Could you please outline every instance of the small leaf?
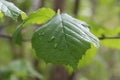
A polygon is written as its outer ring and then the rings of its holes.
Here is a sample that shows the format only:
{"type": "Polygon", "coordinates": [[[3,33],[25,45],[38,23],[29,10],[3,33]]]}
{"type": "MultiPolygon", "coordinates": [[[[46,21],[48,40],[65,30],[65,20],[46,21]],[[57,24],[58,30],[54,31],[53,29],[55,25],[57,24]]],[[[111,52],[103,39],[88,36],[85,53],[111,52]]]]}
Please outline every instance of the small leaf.
{"type": "Polygon", "coordinates": [[[94,44],[97,48],[99,45],[99,40],[91,33],[90,32],[88,27],[85,25],[88,25],[78,20],[73,18],[70,16],[66,14],[57,14],[56,16],[52,18],[49,22],[36,30],[33,35],[32,40],[32,46],[35,50],[38,57],[44,60],[45,60],[45,62],[49,63],[70,65],[71,66],[75,69],[77,68],[79,60],[81,59],[84,54],[85,54],[86,50],[90,48],[90,43],[94,44]]]}
{"type": "Polygon", "coordinates": [[[8,16],[15,20],[17,20],[20,15],[21,20],[22,20],[26,17],[23,18],[23,14],[25,16],[26,14],[18,8],[12,3],[5,0],[0,0],[0,11],[6,16],[8,16]]]}
{"type": "Polygon", "coordinates": [[[42,24],[46,22],[52,18],[55,14],[55,13],[52,9],[48,8],[42,8],[37,11],[30,14],[25,22],[26,26],[28,24],[42,24]]]}
{"type": "Polygon", "coordinates": [[[26,13],[22,12],[21,15],[21,17],[24,21],[27,17],[26,13]]]}
{"type": "MultiPolygon", "coordinates": [[[[43,9],[39,9],[38,11],[31,13],[30,17],[29,15],[28,18],[25,20],[24,20],[22,24],[21,23],[15,32],[14,31],[13,38],[13,42],[15,42],[17,44],[21,45],[22,41],[22,38],[21,31],[24,27],[25,25],[30,24],[36,24],[34,23],[38,24],[42,24],[45,23],[52,18],[55,14],[55,13],[52,9],[46,8],[41,8],[43,9]],[[48,13],[49,11],[49,15],[48,13]]],[[[26,18],[26,15],[23,13],[22,17],[25,18],[26,18]]]]}
{"type": "MultiPolygon", "coordinates": [[[[53,17],[55,13],[52,9],[47,8],[43,8],[39,10],[35,12],[34,12],[29,16],[28,17],[26,20],[24,20],[22,24],[21,23],[15,32],[14,31],[13,38],[13,42],[15,42],[17,44],[21,45],[22,41],[22,38],[21,31],[24,26],[28,24],[32,24],[30,23],[35,24],[36,23],[37,24],[41,24],[46,22],[53,17]],[[49,11],[49,15],[48,13],[49,11]]],[[[22,13],[23,20],[25,17],[26,19],[26,14],[22,13]]]]}

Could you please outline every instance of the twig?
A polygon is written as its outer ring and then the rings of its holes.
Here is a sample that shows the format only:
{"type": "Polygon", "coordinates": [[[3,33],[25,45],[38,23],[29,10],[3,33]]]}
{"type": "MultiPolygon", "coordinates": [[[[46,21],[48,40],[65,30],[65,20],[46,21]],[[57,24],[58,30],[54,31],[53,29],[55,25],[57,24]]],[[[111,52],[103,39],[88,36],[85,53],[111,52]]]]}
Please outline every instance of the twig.
{"type": "MultiPolygon", "coordinates": [[[[12,36],[10,35],[4,34],[0,34],[1,39],[2,38],[5,38],[9,40],[12,40],[12,36]]],[[[31,41],[27,39],[22,39],[23,42],[31,41]]]]}
{"type": "Polygon", "coordinates": [[[4,34],[0,34],[0,37],[5,38],[11,40],[12,38],[12,36],[4,34]]]}
{"type": "MultiPolygon", "coordinates": [[[[118,36],[109,36],[101,35],[103,36],[99,37],[98,36],[99,40],[110,39],[120,39],[120,38],[119,34],[118,36]]],[[[2,38],[5,38],[9,40],[12,40],[12,36],[5,34],[0,34],[1,39],[2,38]]],[[[29,41],[31,41],[27,39],[23,39],[21,40],[25,42],[29,41]]]]}
{"type": "Polygon", "coordinates": [[[110,39],[120,39],[120,38],[119,34],[118,36],[109,36],[101,35],[103,36],[99,37],[99,40],[110,39]]]}

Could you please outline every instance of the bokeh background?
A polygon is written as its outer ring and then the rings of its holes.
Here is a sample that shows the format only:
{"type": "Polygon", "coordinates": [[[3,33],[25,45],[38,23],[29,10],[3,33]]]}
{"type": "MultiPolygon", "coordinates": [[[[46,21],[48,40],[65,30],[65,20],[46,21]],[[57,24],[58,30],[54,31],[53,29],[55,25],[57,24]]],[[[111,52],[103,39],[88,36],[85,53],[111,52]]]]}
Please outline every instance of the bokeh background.
{"type": "MultiPolygon", "coordinates": [[[[73,72],[69,69],[63,66],[50,64],[46,64],[43,60],[37,59],[37,58],[33,49],[32,49],[30,41],[24,42],[23,41],[22,46],[17,45],[13,43],[11,37],[12,35],[15,31],[17,27],[20,23],[16,22],[11,19],[7,17],[3,17],[5,18],[0,18],[0,80],[120,80],[120,38],[114,39],[101,39],[100,41],[100,45],[99,49],[95,49],[95,47],[91,50],[87,52],[88,56],[88,60],[85,60],[85,62],[80,64],[80,69],[79,69],[74,72],[73,72]]],[[[98,38],[105,37],[109,37],[120,36],[120,0],[6,0],[13,2],[15,5],[28,14],[40,8],[45,7],[53,9],[56,11],[59,9],[64,13],[67,13],[72,16],[80,20],[82,20],[88,23],[93,34],[95,34],[98,38]]],[[[25,38],[30,39],[33,32],[33,27],[31,26],[35,26],[37,25],[32,25],[29,27],[24,29],[23,32],[25,38]]]]}

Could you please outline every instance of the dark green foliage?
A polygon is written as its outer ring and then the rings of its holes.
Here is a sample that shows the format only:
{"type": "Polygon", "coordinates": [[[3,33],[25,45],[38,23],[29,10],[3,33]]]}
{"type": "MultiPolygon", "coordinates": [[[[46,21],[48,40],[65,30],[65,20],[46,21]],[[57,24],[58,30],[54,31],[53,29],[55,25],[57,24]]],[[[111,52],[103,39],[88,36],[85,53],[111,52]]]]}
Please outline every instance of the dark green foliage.
{"type": "Polygon", "coordinates": [[[43,8],[39,9],[39,10],[32,13],[27,17],[29,18],[27,18],[23,21],[24,22],[20,24],[16,30],[13,35],[13,42],[15,42],[17,44],[21,45],[22,41],[22,37],[21,30],[26,26],[24,25],[33,24],[42,24],[46,22],[52,18],[55,14],[55,13],[52,9],[48,8],[43,8]],[[49,10],[49,15],[48,13],[49,10]]]}
{"type": "Polygon", "coordinates": [[[95,45],[97,47],[99,47],[99,40],[89,31],[89,27],[85,22],[81,21],[78,20],[66,14],[58,14],[55,16],[54,17],[55,13],[52,9],[46,8],[42,8],[39,10],[32,13],[26,18],[26,14],[11,3],[4,0],[0,0],[0,4],[1,4],[0,10],[3,14],[12,18],[16,20],[21,20],[25,19],[18,27],[14,34],[13,35],[13,42],[17,43],[17,44],[21,45],[24,40],[23,38],[22,40],[22,32],[21,32],[24,27],[29,24],[44,24],[44,25],[37,29],[34,33],[32,39],[32,46],[35,50],[38,57],[44,60],[46,61],[44,62],[50,63],[66,65],[70,65],[71,66],[75,69],[80,66],[80,63],[81,61],[83,66],[83,62],[87,60],[87,61],[90,59],[85,55],[83,58],[83,56],[87,50],[91,47],[91,43],[95,45]],[[88,59],[84,59],[87,57],[88,59]],[[79,60],[83,59],[82,60],[82,61],[79,60]],[[46,23],[47,22],[49,23],[46,23]]]}
{"type": "Polygon", "coordinates": [[[85,54],[86,50],[90,48],[90,43],[92,43],[96,46],[98,47],[99,45],[99,41],[94,35],[89,32],[89,28],[86,25],[86,24],[81,21],[77,20],[66,14],[57,14],[56,16],[51,19],[48,23],[42,26],[38,29],[36,31],[33,35],[32,40],[32,45],[36,52],[39,58],[41,58],[47,62],[48,63],[61,64],[70,65],[74,68],[78,68],[77,67],[79,61],[82,57],[85,54]]]}
{"type": "Polygon", "coordinates": [[[15,32],[14,32],[12,40],[13,40],[13,42],[19,45],[23,44],[22,43],[22,35],[21,30],[24,28],[22,26],[23,24],[24,23],[20,24],[15,32]]]}

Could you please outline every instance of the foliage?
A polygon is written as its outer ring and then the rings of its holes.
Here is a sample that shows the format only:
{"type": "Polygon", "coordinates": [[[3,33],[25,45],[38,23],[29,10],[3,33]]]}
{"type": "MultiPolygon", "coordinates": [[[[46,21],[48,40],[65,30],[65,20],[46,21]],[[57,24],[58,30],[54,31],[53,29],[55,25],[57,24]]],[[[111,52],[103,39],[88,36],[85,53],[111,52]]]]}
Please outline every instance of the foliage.
{"type": "Polygon", "coordinates": [[[12,78],[13,76],[17,78],[18,77],[20,77],[24,79],[24,78],[28,76],[37,77],[40,79],[42,79],[43,78],[41,74],[40,74],[36,71],[34,70],[30,62],[22,60],[16,60],[18,61],[14,61],[5,66],[1,67],[0,70],[0,77],[8,78],[8,80],[10,76],[11,80],[12,80],[12,78]]]}
{"type": "Polygon", "coordinates": [[[42,24],[46,22],[52,18],[55,14],[55,13],[52,9],[48,8],[43,8],[39,10],[32,13],[28,16],[29,17],[25,19],[17,28],[13,35],[13,42],[18,44],[21,45],[22,43],[22,35],[21,31],[25,25],[32,24],[42,24]],[[49,15],[48,13],[49,10],[49,15]],[[43,16],[43,14],[44,14],[44,15],[43,16]]]}
{"type": "Polygon", "coordinates": [[[22,26],[23,23],[21,24],[16,28],[18,29],[14,32],[13,37],[13,39],[12,39],[14,43],[19,44],[17,45],[22,45],[22,35],[21,30],[23,29],[22,26]]]}
{"type": "MultiPolygon", "coordinates": [[[[113,48],[120,49],[119,45],[117,44],[120,44],[120,42],[119,38],[117,39],[110,39],[102,40],[101,43],[102,44],[107,47],[113,48]]],[[[120,28],[118,26],[117,28],[111,29],[106,29],[108,30],[104,33],[105,37],[106,35],[109,36],[119,36],[120,34],[120,28]]]]}
{"type": "Polygon", "coordinates": [[[17,19],[20,17],[20,21],[21,19],[25,19],[26,18],[26,14],[18,8],[12,3],[4,0],[0,0],[0,10],[3,14],[4,12],[4,15],[8,16],[16,20],[17,19]]]}
{"type": "Polygon", "coordinates": [[[96,48],[93,47],[95,46],[91,46],[91,48],[86,51],[86,53],[82,56],[82,60],[81,58],[78,64],[78,68],[83,68],[91,63],[95,57],[98,51],[98,49],[96,48]]]}
{"type": "Polygon", "coordinates": [[[39,10],[34,12],[29,15],[24,24],[24,25],[31,24],[42,24],[46,22],[50,19],[55,15],[55,13],[52,9],[48,8],[43,8],[39,9],[39,10]],[[48,12],[49,12],[49,13],[48,14],[48,12]]]}
{"type": "Polygon", "coordinates": [[[76,69],[78,63],[82,56],[83,55],[85,54],[86,50],[90,48],[90,43],[92,43],[96,46],[99,46],[99,41],[94,35],[90,33],[88,27],[84,25],[86,25],[86,24],[79,21],[66,14],[58,14],[54,17],[46,24],[37,29],[35,33],[33,34],[32,41],[32,45],[36,52],[38,56],[46,61],[47,63],[62,64],[70,65],[76,69]],[[46,50],[47,48],[47,52],[46,50]]]}
{"type": "MultiPolygon", "coordinates": [[[[63,66],[64,64],[67,65],[67,71],[71,72],[72,70],[70,66],[69,65],[73,66],[75,68],[79,68],[79,70],[74,73],[75,75],[76,80],[97,80],[95,79],[102,80],[119,80],[120,78],[120,74],[119,76],[120,68],[119,70],[120,65],[119,60],[120,62],[120,48],[119,46],[120,42],[119,38],[115,39],[111,38],[110,40],[109,37],[119,37],[120,35],[120,1],[118,0],[80,0],[80,4],[78,10],[78,14],[76,17],[74,13],[75,5],[77,0],[66,0],[64,4],[63,3],[64,8],[64,12],[68,13],[72,16],[75,16],[79,21],[75,19],[71,17],[66,19],[66,15],[61,19],[54,20],[54,22],[51,22],[55,17],[65,15],[64,13],[62,14],[56,14],[54,10],[51,9],[56,7],[53,5],[57,3],[53,2],[58,0],[35,0],[37,1],[31,0],[0,0],[0,45],[1,43],[0,50],[0,80],[16,80],[21,79],[26,80],[30,80],[44,77],[45,79],[43,80],[49,80],[52,76],[54,69],[59,73],[56,68],[56,65],[63,66]],[[60,22],[60,24],[61,24],[61,21],[65,22],[70,25],[69,34],[72,34],[72,36],[76,37],[75,31],[77,31],[82,34],[86,31],[91,32],[100,39],[100,46],[102,46],[97,49],[92,44],[91,46],[89,40],[86,41],[86,37],[82,38],[82,41],[84,38],[84,46],[82,43],[82,49],[79,43],[74,45],[77,45],[74,47],[66,48],[66,43],[72,45],[70,44],[76,41],[71,39],[70,37],[66,39],[65,38],[67,32],[68,34],[68,27],[59,27],[62,25],[58,25],[57,25],[56,21],[60,22]],[[64,34],[59,33],[55,32],[54,26],[49,26],[50,22],[57,27],[62,30],[65,29],[64,34]],[[79,23],[80,28],[78,30],[74,29],[75,25],[72,25],[72,23],[77,24],[79,23]],[[89,49],[84,49],[85,54],[81,51],[84,47],[86,43],[87,44],[89,49]],[[43,36],[38,34],[40,33],[38,32],[43,32],[44,27],[45,29],[45,33],[43,36]],[[41,8],[37,11],[38,7],[43,7],[41,6],[48,7],[50,8],[41,8]],[[56,51],[53,56],[50,54],[52,51],[56,51]],[[107,37],[109,38],[105,38],[101,40],[101,37],[107,37]],[[59,36],[56,35],[61,35],[63,36],[58,39],[59,36]],[[70,52],[75,53],[71,55],[68,53],[70,52]],[[13,43],[16,43],[20,45],[21,46],[19,46],[13,43]],[[50,28],[52,28],[52,30],[48,30],[46,30],[50,28]],[[55,65],[53,64],[47,64],[50,63],[55,63],[55,65]],[[88,26],[85,22],[87,22],[89,24],[88,26]],[[60,61],[65,60],[64,63],[60,61]],[[86,21],[83,22],[79,20],[81,20],[86,21]],[[43,56],[42,53],[46,53],[43,56]],[[42,3],[44,5],[41,5],[41,1],[42,3]],[[43,26],[48,26],[46,28],[43,26]],[[61,56],[61,55],[65,55],[66,56],[61,56]],[[84,30],[80,30],[84,28],[84,30]],[[52,35],[54,36],[56,37],[52,37],[52,35]],[[96,57],[96,53],[98,53],[97,55],[96,57]],[[73,60],[70,58],[74,58],[73,60]],[[50,34],[46,33],[49,32],[50,34]],[[28,16],[26,15],[29,14],[28,16]],[[70,23],[68,22],[71,21],[70,23]],[[15,27],[18,26],[17,28],[15,27]],[[71,33],[73,32],[74,34],[71,33]],[[35,36],[37,35],[38,37],[35,36]],[[32,37],[32,42],[31,40],[32,37]],[[49,41],[52,40],[51,42],[49,41]],[[41,45],[38,44],[43,44],[41,45]],[[76,58],[73,57],[78,57],[76,58]],[[23,60],[20,59],[22,58],[23,60]]],[[[78,38],[83,37],[78,35],[77,34],[77,38],[78,38]]]]}
{"type": "MultiPolygon", "coordinates": [[[[92,43],[96,46],[99,46],[98,42],[99,43],[97,38],[89,32],[89,29],[87,24],[81,21],[79,21],[71,17],[66,14],[62,14],[60,15],[56,15],[49,23],[45,24],[46,25],[41,27],[43,27],[41,30],[41,28],[37,30],[39,32],[35,32],[32,39],[32,43],[33,47],[35,50],[37,54],[38,55],[42,57],[39,57],[43,59],[47,62],[58,64],[63,64],[70,65],[76,69],[77,67],[77,65],[82,56],[86,51],[86,50],[90,48],[90,43],[92,43]],[[47,36],[43,37],[42,38],[41,35],[44,36],[43,32],[47,36]],[[51,43],[50,44],[49,38],[51,39],[51,43]],[[46,53],[46,49],[49,49],[49,53],[48,50],[46,53]],[[67,58],[63,56],[67,56],[69,58],[67,58]],[[59,36],[57,38],[57,35],[61,35],[59,36]],[[64,43],[59,43],[59,42],[63,42],[64,43]],[[56,31],[56,27],[58,28],[56,31]],[[41,41],[40,38],[40,36],[41,37],[41,41]],[[56,38],[55,40],[53,39],[56,38]],[[55,59],[53,58],[56,57],[55,59]],[[60,34],[57,34],[58,33],[60,34]],[[55,41],[52,41],[53,40],[55,41]],[[43,45],[45,46],[42,46],[43,45]],[[51,47],[52,46],[54,47],[51,47]],[[58,49],[55,49],[56,48],[58,49]],[[75,53],[77,54],[74,54],[75,53]]],[[[48,8],[43,8],[29,15],[27,19],[25,19],[21,25],[20,24],[18,28],[16,31],[13,36],[13,41],[18,44],[21,45],[22,39],[21,31],[24,24],[24,26],[27,24],[41,24],[46,22],[55,15],[55,12],[52,10],[48,8]],[[47,13],[49,10],[49,14],[47,13]]]]}

